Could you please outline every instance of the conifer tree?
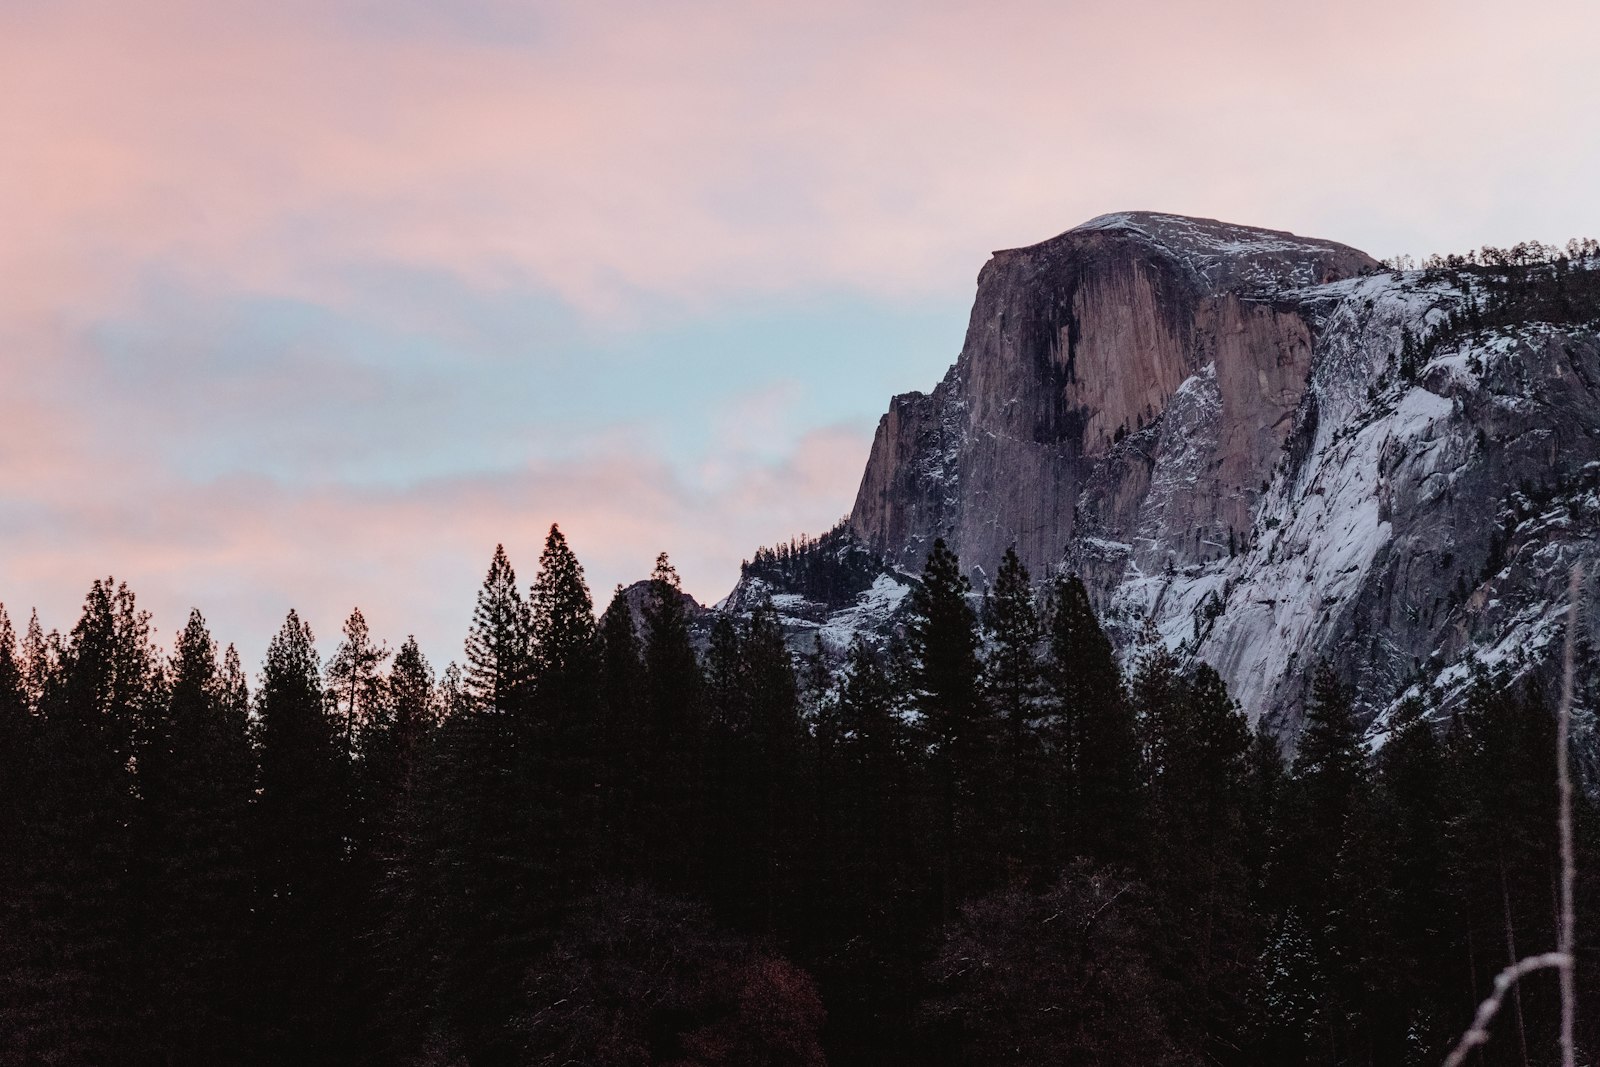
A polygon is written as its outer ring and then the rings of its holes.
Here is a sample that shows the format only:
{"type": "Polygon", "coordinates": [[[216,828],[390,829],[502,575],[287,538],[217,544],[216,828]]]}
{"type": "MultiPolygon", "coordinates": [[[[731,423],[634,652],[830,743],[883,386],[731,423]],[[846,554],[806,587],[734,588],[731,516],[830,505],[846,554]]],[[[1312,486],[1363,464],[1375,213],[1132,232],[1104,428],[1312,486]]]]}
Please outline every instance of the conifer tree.
{"type": "Polygon", "coordinates": [[[36,608],[31,614],[21,651],[25,687],[31,709],[37,714],[40,710],[47,684],[59,664],[61,657],[61,642],[59,634],[52,632],[48,637],[44,634],[36,608]]]}
{"type": "Polygon", "coordinates": [[[507,1057],[515,1040],[513,1024],[520,978],[546,934],[552,905],[552,878],[545,805],[549,786],[539,760],[541,744],[533,700],[532,619],[503,548],[498,546],[478,597],[466,645],[466,665],[461,674],[461,706],[447,717],[440,731],[438,849],[433,862],[433,891],[440,900],[451,901],[438,936],[435,984],[443,1021],[470,1060],[507,1057]]]}
{"type": "Polygon", "coordinates": [[[1171,685],[1136,685],[1136,690],[1163,692],[1172,701],[1161,717],[1160,766],[1152,770],[1159,788],[1152,790],[1150,879],[1162,891],[1163,963],[1175,980],[1192,1041],[1216,1055],[1235,1045],[1245,1019],[1244,1000],[1258,935],[1250,908],[1251,882],[1243,857],[1250,735],[1246,719],[1215,670],[1202,662],[1189,679],[1175,679],[1171,685]]]}
{"type": "Polygon", "coordinates": [[[808,780],[810,767],[805,765],[798,679],[771,600],[760,605],[749,619],[743,641],[749,759],[746,768],[745,804],[752,824],[751,878],[761,910],[758,929],[774,937],[781,921],[791,929],[796,917],[797,892],[802,888],[800,865],[810,825],[808,780]]]}
{"type": "MultiPolygon", "coordinates": [[[[591,597],[582,568],[557,525],[551,525],[530,595],[532,652],[538,687],[547,714],[591,717],[596,671],[596,628],[591,597]]],[[[570,727],[587,729],[587,721],[570,727]]]]}
{"type": "Polygon", "coordinates": [[[169,664],[167,697],[145,731],[139,759],[143,931],[141,956],[151,1018],[142,1042],[152,1054],[173,1061],[195,1062],[228,1058],[243,1042],[247,998],[243,994],[247,937],[251,913],[250,804],[256,781],[245,710],[229,704],[215,644],[199,611],[192,611],[174,646],[169,664]]]}
{"type": "Polygon", "coordinates": [[[987,819],[995,737],[992,720],[979,695],[978,622],[968,599],[970,583],[960,570],[959,559],[937,538],[928,557],[919,583],[910,596],[907,638],[909,693],[928,747],[938,831],[938,877],[942,914],[949,920],[961,898],[979,888],[972,883],[994,869],[986,854],[992,846],[987,819]]]}
{"type": "Polygon", "coordinates": [[[582,568],[558,527],[551,526],[530,595],[530,631],[534,678],[535,734],[527,773],[533,778],[533,828],[539,835],[536,845],[552,855],[553,877],[570,885],[567,895],[576,895],[574,887],[596,864],[594,830],[601,817],[596,762],[598,758],[598,646],[592,601],[582,568]]]}
{"type": "Polygon", "coordinates": [[[92,584],[81,616],[64,646],[30,638],[30,664],[39,696],[36,772],[28,777],[23,839],[9,861],[18,867],[18,894],[6,910],[4,990],[0,990],[0,1062],[111,1062],[136,1037],[128,1004],[135,1003],[133,925],[138,910],[130,875],[133,860],[134,740],[156,694],[155,657],[149,641],[148,620],[127,588],[108,578],[92,584]]]}
{"type": "Polygon", "coordinates": [[[234,645],[230,643],[224,652],[219,680],[219,703],[224,714],[230,718],[247,724],[247,733],[250,715],[250,693],[239,655],[234,645]]]}
{"type": "Polygon", "coordinates": [[[1352,1022],[1360,1023],[1361,990],[1358,957],[1371,935],[1366,928],[1370,911],[1367,900],[1375,845],[1369,832],[1372,826],[1370,779],[1349,689],[1325,660],[1313,670],[1310,696],[1287,791],[1285,809],[1288,843],[1278,872],[1285,882],[1285,894],[1302,916],[1330,993],[1324,1012],[1333,1039],[1332,1056],[1346,1056],[1353,1036],[1352,1022]]]}
{"type": "Polygon", "coordinates": [[[985,694],[998,719],[1002,735],[1000,785],[1004,795],[1001,811],[1006,858],[1012,863],[1035,869],[1043,859],[1044,845],[1026,832],[1036,823],[1030,814],[1044,805],[1040,779],[1042,757],[1033,721],[1041,714],[1041,668],[1039,653],[1042,631],[1029,574],[1013,548],[1007,548],[992,591],[984,598],[983,625],[992,646],[984,665],[985,694]]]}
{"type": "Polygon", "coordinates": [[[381,666],[389,656],[388,649],[373,643],[364,615],[358,607],[352,610],[343,627],[343,637],[327,667],[327,682],[333,697],[341,734],[341,744],[346,753],[355,753],[359,735],[371,717],[378,713],[383,700],[381,666]]]}
{"type": "Polygon", "coordinates": [[[342,725],[335,722],[325,699],[319,663],[310,629],[292,610],[268,647],[256,701],[260,735],[260,787],[257,808],[259,998],[257,1012],[261,1046],[270,1059],[333,1063],[350,1054],[353,1008],[338,995],[350,978],[351,955],[346,844],[350,829],[349,775],[342,747],[342,725]]]}
{"type": "MultiPolygon", "coordinates": [[[[33,761],[34,726],[26,684],[26,665],[18,649],[15,632],[4,607],[0,604],[0,855],[16,855],[22,824],[23,800],[25,794],[24,777],[33,761]]],[[[0,894],[6,889],[5,872],[0,872],[0,894]]]]}
{"type": "Polygon", "coordinates": [[[703,779],[705,734],[702,673],[689,639],[689,622],[678,575],[664,552],[657,558],[644,611],[646,629],[643,656],[647,693],[646,755],[642,784],[646,825],[642,850],[655,874],[666,886],[683,886],[702,865],[705,842],[703,779]]]}
{"type": "Polygon", "coordinates": [[[413,636],[408,636],[395,656],[386,682],[378,690],[382,697],[361,736],[360,753],[369,795],[380,826],[391,826],[398,817],[405,798],[412,794],[435,720],[435,682],[432,669],[413,636]]]}
{"type": "Polygon", "coordinates": [[[1144,820],[1138,783],[1139,757],[1135,723],[1111,646],[1093,613],[1085,587],[1075,574],[1057,579],[1050,622],[1048,676],[1056,718],[1058,784],[1069,852],[1107,862],[1129,862],[1143,853],[1144,820]]]}
{"type": "Polygon", "coordinates": [[[366,920],[373,970],[366,985],[377,1024],[367,1039],[379,1062],[400,1060],[421,1045],[430,1022],[425,1011],[435,973],[431,966],[439,957],[437,906],[430,862],[444,847],[438,831],[440,798],[430,793],[429,769],[440,702],[431,667],[412,636],[407,638],[393,658],[380,712],[361,736],[361,764],[368,806],[372,814],[370,849],[374,863],[369,915],[366,920]]]}
{"type": "Polygon", "coordinates": [[[1453,1036],[1446,1029],[1448,994],[1441,979],[1452,972],[1451,962],[1458,958],[1448,931],[1453,919],[1447,829],[1452,820],[1442,746],[1429,720],[1428,707],[1415,695],[1400,703],[1390,722],[1389,735],[1378,755],[1374,813],[1382,854],[1378,858],[1386,892],[1373,908],[1373,949],[1363,961],[1373,1005],[1370,1015],[1381,1014],[1393,1029],[1385,1035],[1394,1047],[1406,1044],[1437,1059],[1453,1036]]]}
{"type": "Polygon", "coordinates": [[[1302,887],[1311,894],[1309,901],[1327,903],[1320,895],[1330,884],[1339,849],[1346,838],[1349,821],[1370,784],[1349,689],[1341,682],[1330,664],[1324,659],[1313,672],[1311,694],[1292,770],[1295,824],[1306,847],[1300,853],[1304,866],[1302,887]]]}
{"type": "Polygon", "coordinates": [[[881,658],[857,635],[848,651],[837,699],[829,715],[830,763],[838,834],[830,852],[838,864],[843,899],[852,903],[845,910],[857,913],[880,910],[894,895],[892,888],[909,834],[903,809],[908,787],[908,740],[904,723],[896,712],[897,693],[881,658]]]}
{"type": "Polygon", "coordinates": [[[619,584],[599,624],[598,750],[603,754],[597,769],[602,794],[601,823],[596,836],[602,844],[604,868],[613,874],[630,864],[642,846],[639,836],[643,822],[641,781],[645,772],[647,735],[643,667],[634,618],[623,589],[619,584]]]}
{"type": "Polygon", "coordinates": [[[478,595],[467,640],[463,676],[465,695],[478,711],[519,720],[526,707],[532,675],[531,620],[527,607],[518,589],[516,577],[502,545],[497,545],[488,573],[478,595]]]}
{"type": "MultiPolygon", "coordinates": [[[[26,674],[27,663],[19,649],[10,620],[0,606],[0,857],[6,857],[0,864],[0,1018],[16,1020],[26,999],[16,985],[27,973],[29,959],[19,950],[28,934],[26,900],[32,868],[27,836],[29,816],[35,812],[33,776],[38,769],[37,724],[30,705],[26,674]]],[[[20,1043],[0,1036],[0,1062],[8,1062],[20,1043]]]]}

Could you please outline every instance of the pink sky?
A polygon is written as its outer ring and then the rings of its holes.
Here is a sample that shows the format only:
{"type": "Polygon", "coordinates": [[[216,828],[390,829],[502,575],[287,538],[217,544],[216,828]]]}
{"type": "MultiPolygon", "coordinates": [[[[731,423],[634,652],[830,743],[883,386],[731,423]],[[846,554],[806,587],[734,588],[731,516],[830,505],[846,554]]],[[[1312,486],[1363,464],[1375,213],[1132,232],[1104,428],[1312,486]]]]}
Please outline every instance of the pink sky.
{"type": "Polygon", "coordinates": [[[328,637],[355,603],[394,644],[414,629],[439,663],[457,654],[474,587],[496,541],[504,540],[527,580],[547,522],[562,521],[599,589],[644,575],[657,549],[671,551],[698,596],[720,597],[756,544],[824,526],[848,509],[875,417],[893,389],[930,387],[954,355],[973,277],[990,250],[1036,241],[1103,211],[1140,207],[1221,217],[1343,240],[1381,255],[1600,233],[1600,133],[1591,111],[1600,94],[1600,9],[1589,3],[854,4],[297,2],[274,4],[12,0],[0,13],[0,600],[19,618],[34,604],[64,629],[92,575],[127,577],[170,634],[193,603],[252,655],[292,604],[328,637]],[[671,378],[669,410],[647,418],[606,402],[610,389],[662,374],[748,307],[810,307],[796,344],[833,352],[872,310],[956,324],[942,346],[885,366],[868,389],[824,359],[778,361],[759,343],[737,347],[738,387],[705,368],[671,378]],[[503,361],[533,347],[542,362],[522,369],[532,415],[518,423],[503,361]],[[410,413],[444,383],[463,413],[413,427],[410,413]],[[416,439],[412,458],[350,467],[391,437],[416,439]],[[566,325],[559,343],[517,308],[557,307],[566,325]],[[490,427],[471,416],[473,400],[510,404],[490,427]],[[285,333],[280,320],[307,315],[317,327],[285,333]],[[595,361],[596,345],[628,356],[595,361]]]}

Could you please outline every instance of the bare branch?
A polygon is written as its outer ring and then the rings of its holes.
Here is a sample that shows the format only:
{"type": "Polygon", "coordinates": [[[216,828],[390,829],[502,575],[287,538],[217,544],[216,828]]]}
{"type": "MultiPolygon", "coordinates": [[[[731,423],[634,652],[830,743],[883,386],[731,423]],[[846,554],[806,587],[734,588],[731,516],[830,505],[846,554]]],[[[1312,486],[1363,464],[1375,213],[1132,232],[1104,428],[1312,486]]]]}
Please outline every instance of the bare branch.
{"type": "Polygon", "coordinates": [[[1524,958],[1501,971],[1494,980],[1492,993],[1479,1006],[1472,1024],[1460,1039],[1445,1061],[1444,1067],[1461,1067],[1472,1048],[1487,1042],[1491,1035],[1487,1027],[1500,1008],[1505,996],[1519,979],[1534,971],[1549,968],[1565,968],[1571,959],[1563,953],[1553,952],[1524,958]]]}
{"type": "Polygon", "coordinates": [[[1492,994],[1479,1005],[1471,1027],[1464,1033],[1445,1061],[1445,1067],[1460,1067],[1472,1049],[1489,1041],[1489,1027],[1507,992],[1526,974],[1546,968],[1558,968],[1562,1003],[1559,1042],[1563,1067],[1574,1067],[1575,1061],[1574,903],[1575,866],[1572,819],[1572,791],[1568,751],[1570,731],[1577,625],[1583,569],[1575,564],[1570,573],[1561,697],[1558,705],[1556,753],[1558,797],[1558,827],[1561,853],[1560,908],[1556,951],[1521,959],[1495,976],[1492,994]]]}

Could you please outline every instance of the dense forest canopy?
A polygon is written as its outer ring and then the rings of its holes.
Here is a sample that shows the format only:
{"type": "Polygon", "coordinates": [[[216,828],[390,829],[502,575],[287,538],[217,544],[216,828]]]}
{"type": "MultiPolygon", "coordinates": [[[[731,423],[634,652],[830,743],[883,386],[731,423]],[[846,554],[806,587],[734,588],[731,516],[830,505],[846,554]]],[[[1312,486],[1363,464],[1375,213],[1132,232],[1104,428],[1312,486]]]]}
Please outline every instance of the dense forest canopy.
{"type": "MultiPolygon", "coordinates": [[[[1406,702],[1378,743],[1365,741],[1344,682],[1325,664],[1309,671],[1307,721],[1289,762],[1272,734],[1252,730],[1216,672],[1148,641],[1123,672],[1075,576],[1038,586],[1010,553],[986,596],[974,597],[956,557],[938,542],[912,595],[908,625],[885,652],[857,642],[840,666],[790,652],[771,606],[718,620],[706,648],[696,648],[671,562],[660,557],[640,621],[620,592],[598,617],[573,550],[553,527],[530,587],[498,548],[480,590],[462,663],[436,672],[412,639],[390,650],[354,611],[325,664],[305,623],[290,613],[253,682],[196,611],[164,652],[129,588],[96,580],[69,633],[0,619],[0,1063],[14,1064],[1066,1064],[1436,1064],[1506,963],[1555,945],[1554,723],[1545,693],[1484,672],[1448,723],[1423,698],[1406,702]]],[[[1556,978],[1544,973],[1517,987],[1481,1063],[1548,1064],[1555,1057],[1556,978]]],[[[857,583],[854,550],[839,532],[757,556],[745,569],[831,590],[857,583]]],[[[1580,1048],[1600,1049],[1594,939],[1579,928],[1580,1048]]],[[[1579,917],[1597,912],[1595,813],[1579,803],[1579,917]]]]}

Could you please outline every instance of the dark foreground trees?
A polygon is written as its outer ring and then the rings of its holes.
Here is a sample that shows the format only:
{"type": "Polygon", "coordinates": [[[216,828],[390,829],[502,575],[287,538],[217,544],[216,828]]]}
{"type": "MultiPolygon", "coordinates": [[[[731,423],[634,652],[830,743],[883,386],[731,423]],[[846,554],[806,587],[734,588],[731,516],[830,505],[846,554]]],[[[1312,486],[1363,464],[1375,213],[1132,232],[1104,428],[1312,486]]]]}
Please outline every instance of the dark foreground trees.
{"type": "MultiPolygon", "coordinates": [[[[644,591],[618,591],[597,621],[581,565],[555,528],[527,588],[497,549],[477,601],[463,665],[436,673],[412,639],[390,655],[355,611],[325,669],[305,622],[290,613],[253,686],[196,612],[163,655],[127,588],[97,581],[68,635],[0,622],[0,1064],[675,1064],[1400,1064],[1437,1062],[1502,965],[1553,944],[1553,723],[1542,693],[1483,674],[1451,719],[1414,695],[1377,731],[1363,731],[1338,676],[1321,666],[1308,677],[1305,722],[1287,762],[1272,734],[1251,730],[1215,670],[1179,662],[1152,638],[1125,678],[1081,582],[1065,575],[1041,590],[1012,555],[980,602],[953,552],[935,544],[900,636],[880,646],[858,638],[831,671],[812,645],[796,657],[771,606],[708,626],[663,555],[644,591]]],[[[1484,1065],[1552,1062],[1556,983],[1536,977],[1509,1000],[1484,1065]]],[[[1580,914],[1596,909],[1593,812],[1580,810],[1580,914]]],[[[1595,1019],[1595,972],[1580,934],[1582,1018],[1595,1019]]],[[[818,544],[798,544],[774,563],[804,573],[818,544]]]]}

